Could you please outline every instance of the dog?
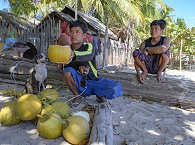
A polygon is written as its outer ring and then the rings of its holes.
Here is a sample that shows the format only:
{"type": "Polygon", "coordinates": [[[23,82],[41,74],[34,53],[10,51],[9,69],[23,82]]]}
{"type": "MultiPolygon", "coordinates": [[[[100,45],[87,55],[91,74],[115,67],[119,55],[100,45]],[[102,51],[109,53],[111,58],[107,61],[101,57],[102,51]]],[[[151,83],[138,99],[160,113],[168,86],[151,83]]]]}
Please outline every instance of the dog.
{"type": "Polygon", "coordinates": [[[31,48],[24,52],[23,57],[28,59],[33,60],[34,64],[33,70],[26,82],[25,85],[26,94],[27,93],[29,93],[36,94],[44,89],[46,89],[46,84],[47,72],[46,61],[47,61],[46,57],[44,53],[37,54],[37,52],[36,48],[32,43],[28,43],[28,46],[31,48]]]}

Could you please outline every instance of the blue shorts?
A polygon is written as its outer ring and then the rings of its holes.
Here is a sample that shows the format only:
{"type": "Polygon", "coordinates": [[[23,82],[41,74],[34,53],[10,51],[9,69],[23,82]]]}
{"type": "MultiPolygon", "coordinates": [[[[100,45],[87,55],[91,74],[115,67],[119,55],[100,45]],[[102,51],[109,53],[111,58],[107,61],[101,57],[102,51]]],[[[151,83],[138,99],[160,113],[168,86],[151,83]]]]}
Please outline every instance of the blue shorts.
{"type": "Polygon", "coordinates": [[[8,48],[12,48],[15,42],[16,42],[16,38],[6,38],[4,46],[2,49],[2,51],[4,51],[8,48]]]}
{"type": "Polygon", "coordinates": [[[70,67],[67,67],[63,69],[63,73],[70,72],[71,72],[76,85],[78,90],[80,93],[83,92],[82,96],[87,96],[94,95],[104,97],[107,99],[111,99],[122,96],[123,94],[123,90],[121,85],[120,82],[115,81],[103,78],[99,78],[99,80],[87,80],[87,87],[86,89],[80,86],[80,82],[82,77],[74,68],[70,67]]]}

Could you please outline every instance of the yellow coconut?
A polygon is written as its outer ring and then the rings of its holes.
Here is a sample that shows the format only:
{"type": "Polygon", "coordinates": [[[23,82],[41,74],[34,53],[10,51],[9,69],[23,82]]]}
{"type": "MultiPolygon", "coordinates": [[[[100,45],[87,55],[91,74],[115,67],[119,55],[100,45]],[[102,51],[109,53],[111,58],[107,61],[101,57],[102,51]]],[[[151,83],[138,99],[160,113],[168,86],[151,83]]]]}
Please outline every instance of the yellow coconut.
{"type": "Polygon", "coordinates": [[[59,96],[58,92],[54,89],[46,89],[42,91],[39,96],[40,96],[40,99],[43,100],[47,101],[48,103],[53,102],[57,100],[59,96]]]}
{"type": "Polygon", "coordinates": [[[19,123],[20,121],[19,117],[17,117],[16,112],[16,103],[18,102],[14,101],[11,101],[9,102],[2,107],[0,113],[0,122],[4,125],[14,125],[19,123]]]}
{"type": "Polygon", "coordinates": [[[45,117],[43,114],[42,118],[39,118],[37,125],[37,129],[39,133],[42,137],[44,137],[48,139],[54,139],[60,136],[61,136],[62,130],[62,121],[61,117],[57,114],[55,113],[50,114],[49,116],[45,115],[45,117]]]}
{"type": "Polygon", "coordinates": [[[60,63],[66,63],[64,64],[68,63],[71,57],[72,53],[72,51],[69,45],[65,46],[55,45],[50,45],[48,49],[48,57],[51,62],[60,63]]]}
{"type": "Polygon", "coordinates": [[[90,129],[89,130],[89,125],[87,120],[82,117],[78,116],[73,116],[69,117],[67,121],[68,123],[67,127],[63,130],[63,135],[64,137],[69,143],[74,144],[78,144],[82,142],[84,140],[88,138],[90,129]]]}
{"type": "Polygon", "coordinates": [[[40,113],[42,105],[40,100],[38,99],[36,95],[30,94],[26,94],[22,96],[18,99],[16,107],[16,111],[21,120],[31,120],[35,119],[38,113],[40,113]]]}
{"type": "Polygon", "coordinates": [[[65,119],[65,118],[69,117],[70,111],[70,107],[68,106],[69,105],[61,101],[56,101],[58,102],[54,102],[52,105],[54,109],[56,112],[57,113],[61,116],[61,118],[65,119]]]}

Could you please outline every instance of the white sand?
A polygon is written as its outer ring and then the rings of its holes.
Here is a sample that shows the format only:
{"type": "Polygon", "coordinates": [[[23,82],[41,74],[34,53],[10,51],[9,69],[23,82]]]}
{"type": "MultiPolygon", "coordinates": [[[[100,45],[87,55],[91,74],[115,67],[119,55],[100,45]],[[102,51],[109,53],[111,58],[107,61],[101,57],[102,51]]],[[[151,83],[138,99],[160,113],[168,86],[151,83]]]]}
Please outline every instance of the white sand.
{"type": "Polygon", "coordinates": [[[159,145],[195,145],[195,111],[194,113],[173,107],[163,106],[157,103],[149,104],[141,101],[135,100],[126,97],[122,97],[116,99],[112,101],[113,122],[114,132],[115,132],[114,141],[115,145],[120,145],[125,139],[128,145],[159,145]]]}
{"type": "MultiPolygon", "coordinates": [[[[125,140],[128,145],[177,145],[195,145],[195,113],[172,107],[164,106],[156,103],[150,104],[136,100],[126,97],[121,97],[115,99],[111,101],[113,116],[114,140],[114,145],[120,145],[125,140]]],[[[0,126],[0,145],[68,145],[68,143],[61,137],[55,140],[50,140],[40,137],[36,129],[36,126],[30,121],[26,121],[14,126],[9,127],[5,126],[0,126]]],[[[7,102],[11,98],[0,95],[0,107],[7,102]]],[[[0,90],[4,86],[0,84],[0,90]]],[[[86,100],[90,102],[90,98],[86,100]]],[[[178,75],[178,72],[175,73],[178,75]]]]}

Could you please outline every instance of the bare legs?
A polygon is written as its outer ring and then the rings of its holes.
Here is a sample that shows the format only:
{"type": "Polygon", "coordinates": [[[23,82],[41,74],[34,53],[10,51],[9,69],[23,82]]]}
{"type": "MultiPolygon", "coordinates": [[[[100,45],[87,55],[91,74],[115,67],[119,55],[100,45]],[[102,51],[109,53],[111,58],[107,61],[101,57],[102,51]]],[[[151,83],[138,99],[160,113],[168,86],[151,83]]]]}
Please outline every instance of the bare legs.
{"type": "Polygon", "coordinates": [[[147,76],[148,72],[144,61],[141,61],[138,57],[137,55],[135,58],[135,62],[134,63],[135,69],[137,73],[137,78],[140,83],[144,83],[145,77],[147,76]],[[143,72],[141,75],[140,70],[143,70],[143,72]]]}
{"type": "Polygon", "coordinates": [[[79,93],[77,89],[76,85],[72,76],[71,72],[66,72],[64,75],[64,77],[65,81],[69,88],[72,92],[74,95],[79,95],[79,93]]]}
{"type": "Polygon", "coordinates": [[[162,54],[162,55],[159,61],[159,69],[157,75],[157,80],[159,81],[163,81],[164,79],[163,74],[162,76],[162,72],[166,67],[169,61],[169,57],[165,54],[162,54]]]}
{"type": "MultiPolygon", "coordinates": [[[[140,83],[144,83],[144,80],[148,73],[148,71],[146,67],[145,62],[140,60],[138,56],[137,56],[134,58],[135,60],[134,64],[135,68],[135,69],[137,73],[137,78],[140,83]],[[143,70],[143,72],[141,75],[140,70],[143,70]]],[[[157,80],[160,81],[164,80],[164,78],[162,74],[162,72],[166,67],[169,61],[169,57],[165,54],[162,54],[161,58],[160,56],[159,65],[159,69],[157,73],[157,80]]]]}
{"type": "MultiPolygon", "coordinates": [[[[79,95],[79,93],[76,86],[75,82],[71,73],[72,72],[66,72],[64,75],[64,77],[65,81],[69,88],[72,92],[74,95],[79,95]]],[[[97,97],[97,101],[100,103],[101,102],[105,102],[106,100],[104,97],[96,96],[97,97]]],[[[81,97],[78,97],[74,99],[73,102],[74,103],[76,103],[78,100],[78,103],[81,99],[81,97]]]]}

